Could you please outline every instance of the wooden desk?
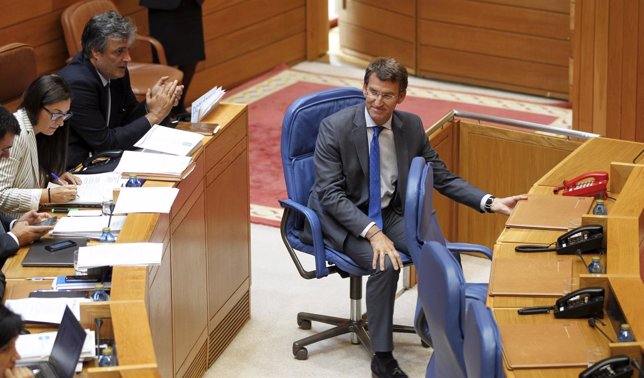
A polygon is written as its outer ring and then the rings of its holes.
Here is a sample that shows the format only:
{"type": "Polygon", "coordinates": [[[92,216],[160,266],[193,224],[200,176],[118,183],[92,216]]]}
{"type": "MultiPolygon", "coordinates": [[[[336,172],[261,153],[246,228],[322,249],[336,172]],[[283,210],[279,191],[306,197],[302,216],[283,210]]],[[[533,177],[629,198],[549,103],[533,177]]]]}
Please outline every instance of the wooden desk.
{"type": "MultiPolygon", "coordinates": [[[[247,106],[238,104],[221,104],[207,117],[206,122],[217,122],[222,126],[216,135],[204,138],[204,146],[192,156],[197,166],[186,179],[178,183],[146,181],[145,186],[177,186],[180,191],[169,214],[129,214],[117,242],[155,241],[164,243],[162,265],[154,267],[114,267],[113,272],[110,302],[82,304],[81,309],[81,323],[88,328],[94,328],[94,317],[112,318],[114,337],[118,346],[120,366],[113,368],[87,367],[88,376],[101,377],[144,377],[201,376],[223,351],[250,317],[250,231],[247,118],[247,106]]],[[[73,268],[24,268],[20,265],[28,249],[23,248],[5,264],[4,270],[8,280],[6,297],[25,297],[31,290],[51,286],[51,281],[28,281],[28,277],[72,274],[73,268]]]]}
{"type": "MultiPolygon", "coordinates": [[[[526,255],[514,252],[516,244],[540,244],[547,245],[555,241],[563,232],[512,228],[505,228],[498,238],[494,248],[493,264],[500,258],[522,259],[537,258],[545,261],[557,258],[572,258],[571,282],[579,287],[602,286],[606,289],[605,314],[606,326],[601,328],[614,339],[619,323],[624,320],[630,323],[637,342],[630,343],[610,343],[598,332],[588,326],[586,320],[579,320],[587,325],[582,327],[587,348],[601,348],[603,356],[626,354],[641,361],[644,344],[644,304],[643,263],[641,259],[641,246],[644,239],[644,192],[641,188],[644,183],[644,166],[630,164],[633,158],[644,148],[644,144],[604,138],[596,138],[587,141],[564,159],[534,184],[529,193],[552,193],[552,187],[568,179],[587,171],[607,171],[614,180],[609,182],[609,196],[613,198],[607,202],[608,216],[585,215],[582,219],[583,224],[598,223],[604,225],[606,253],[602,258],[608,274],[596,275],[587,274],[583,265],[577,256],[558,256],[553,252],[526,255]]],[[[570,322],[570,319],[554,319],[552,313],[544,315],[519,316],[516,311],[519,307],[553,305],[556,298],[532,295],[514,296],[488,296],[486,303],[492,308],[500,328],[509,323],[531,324],[544,321],[561,322],[570,322]]],[[[577,377],[582,368],[515,369],[510,371],[506,365],[506,374],[510,377],[577,377]]]]}

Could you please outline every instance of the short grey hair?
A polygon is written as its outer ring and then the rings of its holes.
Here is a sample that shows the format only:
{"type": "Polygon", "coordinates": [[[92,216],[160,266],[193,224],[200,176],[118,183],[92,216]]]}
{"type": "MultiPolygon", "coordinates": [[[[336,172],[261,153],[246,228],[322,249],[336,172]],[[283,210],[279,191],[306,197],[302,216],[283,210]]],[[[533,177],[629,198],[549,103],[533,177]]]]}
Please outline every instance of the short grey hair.
{"type": "Polygon", "coordinates": [[[136,36],[136,26],[127,18],[122,16],[115,11],[109,11],[95,16],[90,19],[84,28],[81,40],[83,56],[86,60],[90,58],[93,50],[104,52],[107,46],[108,39],[115,39],[119,40],[126,39],[128,44],[132,44],[136,36]]]}

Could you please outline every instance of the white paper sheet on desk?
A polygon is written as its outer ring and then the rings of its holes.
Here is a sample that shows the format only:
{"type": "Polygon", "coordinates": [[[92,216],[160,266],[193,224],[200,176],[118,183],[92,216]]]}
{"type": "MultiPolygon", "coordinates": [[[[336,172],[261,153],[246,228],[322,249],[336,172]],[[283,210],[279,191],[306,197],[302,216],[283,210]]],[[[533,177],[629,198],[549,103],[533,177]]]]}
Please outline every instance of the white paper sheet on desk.
{"type": "MultiPolygon", "coordinates": [[[[47,359],[51,353],[57,332],[44,332],[40,333],[19,335],[16,344],[16,348],[21,357],[18,363],[28,363],[47,359]]],[[[87,335],[82,349],[80,358],[81,360],[90,359],[96,357],[95,340],[95,332],[86,328],[87,335]]]]}
{"type": "MultiPolygon", "coordinates": [[[[97,239],[99,238],[103,228],[108,226],[109,216],[90,216],[88,217],[63,217],[59,219],[51,233],[54,236],[68,237],[81,236],[97,239]]],[[[111,233],[116,236],[121,229],[127,217],[123,216],[113,215],[110,224],[111,233]]]]}
{"type": "MultiPolygon", "coordinates": [[[[121,175],[120,173],[110,172],[94,174],[81,174],[75,175],[82,180],[82,184],[77,186],[77,199],[66,203],[67,205],[82,204],[99,204],[105,201],[113,198],[113,189],[120,187],[121,175]]],[[[47,188],[52,188],[59,187],[59,185],[50,182],[47,188]]]]}
{"type": "Polygon", "coordinates": [[[134,144],[134,146],[143,149],[161,152],[174,155],[183,156],[189,155],[195,148],[201,144],[203,137],[201,134],[187,131],[174,129],[158,125],[154,125],[141,139],[134,144]]]}
{"type": "Polygon", "coordinates": [[[161,264],[163,247],[163,243],[117,243],[115,244],[106,244],[83,247],[79,247],[78,260],[77,264],[79,268],[86,268],[102,266],[122,266],[145,265],[157,265],[161,264]]]}
{"type": "Polygon", "coordinates": [[[14,312],[20,315],[24,321],[29,321],[59,324],[62,319],[66,305],[80,322],[80,303],[91,301],[87,298],[24,298],[26,299],[7,300],[5,305],[14,312]]]}
{"type": "Polygon", "coordinates": [[[169,213],[173,203],[179,191],[179,188],[163,187],[141,187],[137,188],[121,188],[113,213],[119,214],[136,213],[169,213]]]}
{"type": "Polygon", "coordinates": [[[205,115],[218,104],[221,99],[225,93],[225,91],[221,86],[216,86],[200,97],[191,103],[191,122],[196,123],[202,120],[205,115]]]}
{"type": "Polygon", "coordinates": [[[125,151],[122,156],[118,165],[114,172],[131,172],[143,174],[164,174],[180,176],[191,162],[191,157],[162,154],[160,153],[151,153],[132,151],[125,151]]]}

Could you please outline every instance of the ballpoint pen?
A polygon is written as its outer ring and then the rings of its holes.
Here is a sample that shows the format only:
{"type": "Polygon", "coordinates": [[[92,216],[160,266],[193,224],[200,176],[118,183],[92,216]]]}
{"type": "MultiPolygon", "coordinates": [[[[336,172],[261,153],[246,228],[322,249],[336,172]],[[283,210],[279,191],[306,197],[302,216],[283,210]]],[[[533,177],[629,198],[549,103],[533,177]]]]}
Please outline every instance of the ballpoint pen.
{"type": "Polygon", "coordinates": [[[63,186],[65,185],[58,175],[54,174],[56,173],[51,172],[50,175],[59,185],[63,186]]]}

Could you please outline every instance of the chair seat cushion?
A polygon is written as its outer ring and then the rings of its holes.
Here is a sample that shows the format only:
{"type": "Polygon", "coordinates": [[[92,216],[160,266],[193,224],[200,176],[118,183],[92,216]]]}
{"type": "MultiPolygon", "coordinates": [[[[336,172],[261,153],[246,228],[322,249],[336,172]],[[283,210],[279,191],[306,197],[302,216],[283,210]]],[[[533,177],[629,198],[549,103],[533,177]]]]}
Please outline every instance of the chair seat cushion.
{"type": "Polygon", "coordinates": [[[152,88],[161,76],[168,76],[168,81],[177,80],[180,84],[183,79],[183,72],[174,67],[157,64],[145,63],[128,63],[128,69],[130,76],[132,90],[137,97],[142,96],[144,98],[148,88],[152,88]]]}

